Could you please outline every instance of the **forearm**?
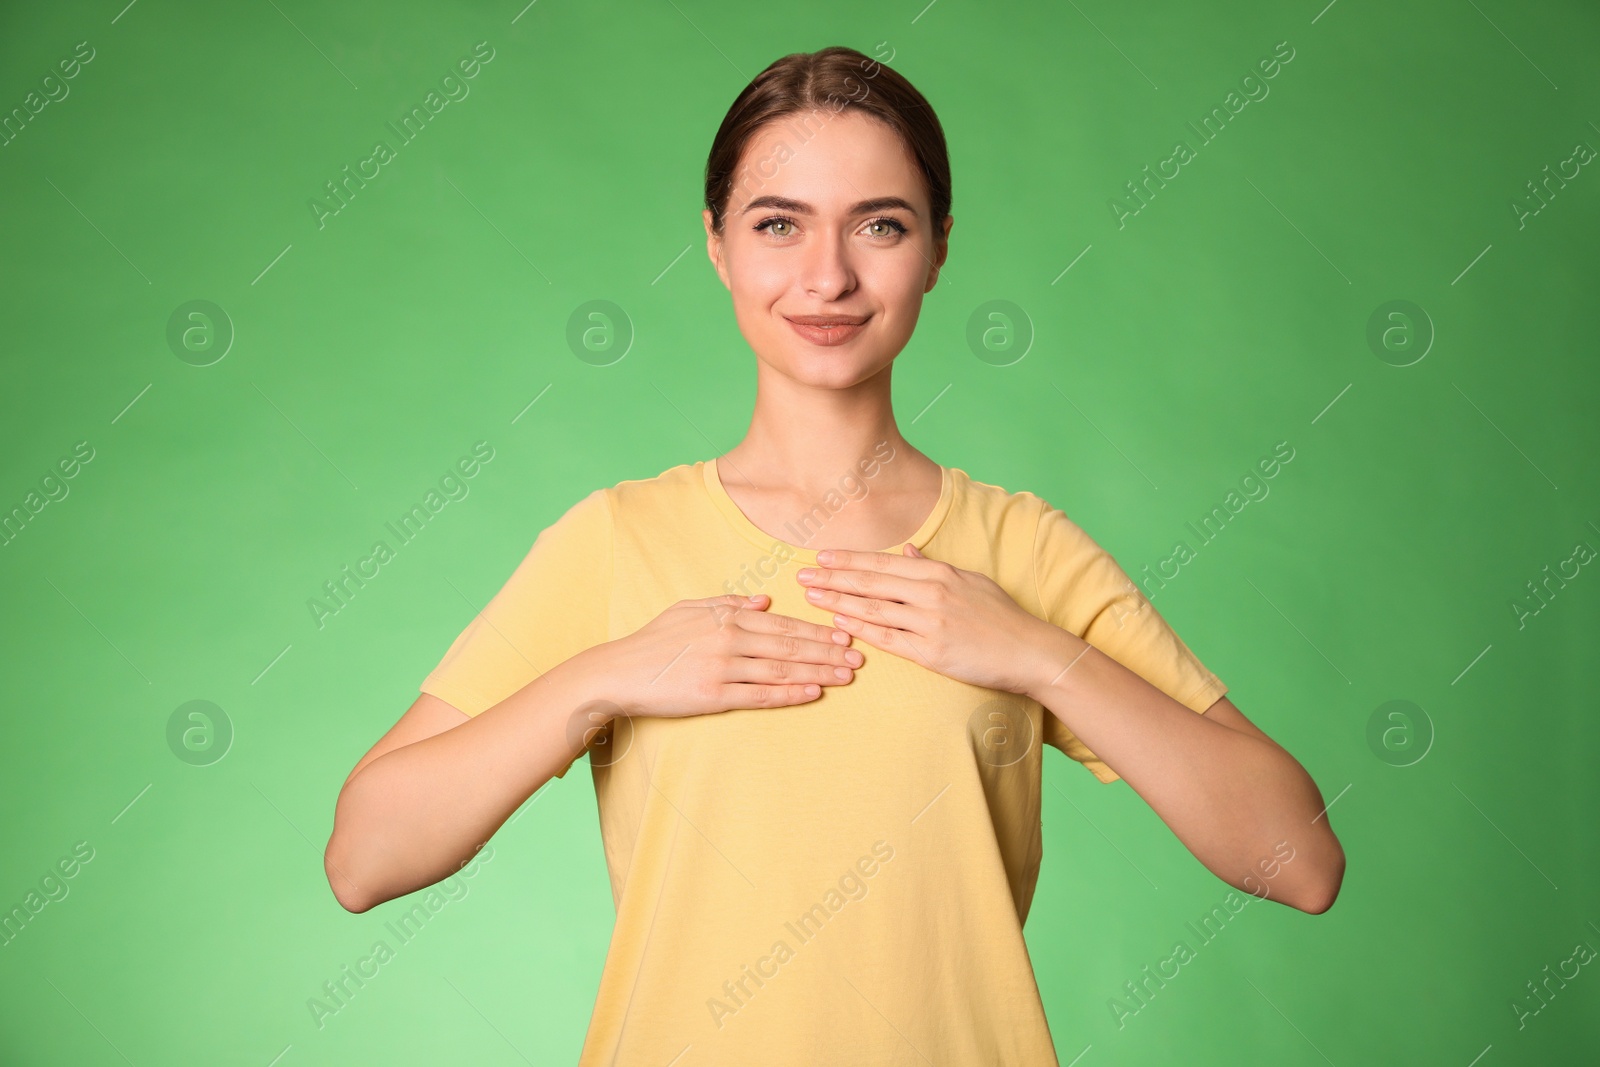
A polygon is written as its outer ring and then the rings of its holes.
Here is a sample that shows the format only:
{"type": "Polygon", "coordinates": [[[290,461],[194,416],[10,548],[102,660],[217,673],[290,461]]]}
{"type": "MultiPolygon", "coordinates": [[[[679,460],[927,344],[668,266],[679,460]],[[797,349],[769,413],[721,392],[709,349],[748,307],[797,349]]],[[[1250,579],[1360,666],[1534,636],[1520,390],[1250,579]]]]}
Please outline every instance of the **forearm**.
{"type": "Polygon", "coordinates": [[[525,800],[582,751],[588,731],[605,721],[590,719],[606,676],[604,645],[561,663],[498,704],[454,728],[383,754],[350,779],[341,791],[325,859],[329,880],[343,906],[358,912],[435,883],[461,867],[525,800]]]}
{"type": "Polygon", "coordinates": [[[1230,885],[1310,911],[1325,910],[1342,874],[1343,854],[1323,812],[1324,802],[1311,776],[1287,751],[1269,740],[1236,730],[1196,713],[1068,631],[1051,627],[1041,636],[1039,684],[1030,694],[1136,791],[1205,867],[1230,885]],[[1294,859],[1277,867],[1268,881],[1260,864],[1273,858],[1279,841],[1292,847],[1294,859]]]}

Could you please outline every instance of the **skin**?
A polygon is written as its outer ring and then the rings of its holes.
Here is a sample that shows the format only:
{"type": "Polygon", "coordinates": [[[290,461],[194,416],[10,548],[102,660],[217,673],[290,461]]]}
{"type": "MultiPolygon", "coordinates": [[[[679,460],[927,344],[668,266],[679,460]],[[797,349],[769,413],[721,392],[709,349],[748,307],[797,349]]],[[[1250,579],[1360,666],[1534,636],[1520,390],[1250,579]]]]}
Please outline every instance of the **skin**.
{"type": "Polygon", "coordinates": [[[730,294],[739,327],[756,355],[757,397],[748,435],[717,462],[723,483],[741,510],[762,530],[779,530],[885,439],[895,447],[895,460],[882,466],[871,495],[829,521],[817,566],[796,574],[812,602],[835,612],[834,624],[873,648],[911,659],[947,677],[1036,699],[1123,778],[1206,868],[1234,887],[1316,915],[1332,906],[1342,882],[1345,859],[1314,781],[1301,764],[1223,696],[1200,716],[1078,637],[1028,613],[989,577],[924,556],[908,543],[898,554],[870,551],[916,529],[938,499],[940,467],[899,435],[892,408],[891,371],[947,258],[951,218],[934,227],[923,180],[912,155],[890,129],[868,116],[850,110],[816,113],[802,142],[791,124],[771,123],[748,146],[718,235],[706,210],[707,253],[730,294]],[[866,329],[844,345],[824,348],[799,337],[784,319],[784,314],[868,314],[866,329]],[[857,209],[861,201],[903,199],[906,207],[857,209]],[[768,196],[795,202],[774,207],[768,196]]]}
{"type": "Polygon", "coordinates": [[[785,518],[802,513],[883,440],[895,447],[895,458],[875,477],[870,506],[846,509],[829,521],[828,536],[841,546],[875,548],[913,531],[939,497],[940,466],[908,443],[896,427],[890,390],[892,363],[912,335],[924,295],[934,287],[948,251],[949,217],[935,234],[923,181],[911,155],[884,125],[858,112],[814,112],[808,124],[810,138],[798,144],[794,122],[769,124],[748,143],[725,213],[723,234],[714,233],[710,209],[703,211],[708,255],[729,292],[738,326],[756,356],[757,395],[747,437],[718,461],[718,471],[731,497],[759,527],[780,528],[785,518]],[[797,336],[783,314],[868,314],[866,329],[846,345],[822,348],[797,336]],[[891,196],[911,207],[852,211],[861,201],[891,196]],[[763,204],[766,197],[782,197],[811,206],[815,213],[763,204]],[[761,161],[785,158],[784,146],[794,151],[769,178],[761,161]],[[776,216],[784,220],[758,231],[755,227],[776,216]]]}
{"type": "Polygon", "coordinates": [[[803,140],[775,125],[748,146],[721,235],[706,221],[709,256],[730,292],[739,324],[757,358],[757,401],[746,439],[716,462],[724,485],[743,513],[765,531],[781,529],[887,441],[896,451],[874,476],[872,492],[828,520],[819,566],[797,576],[836,617],[837,630],[766,611],[771,601],[727,596],[680,601],[637,632],[574,655],[474,717],[425,692],[356,764],[340,792],[323,863],[339,904],[356,913],[437,882],[465,865],[516,809],[578,755],[611,709],[626,715],[690,715],[802,704],[872,665],[853,640],[971,683],[1033,696],[1131,785],[1207,868],[1237,888],[1315,913],[1332,905],[1345,863],[1314,784],[1302,767],[1223,698],[1199,716],[1077,638],[1025,612],[987,576],[924,557],[908,544],[899,552],[874,552],[916,531],[939,497],[941,468],[899,435],[891,406],[890,373],[947,256],[950,219],[934,226],[920,172],[892,130],[849,110],[818,115],[803,140]],[[868,327],[845,345],[820,347],[795,334],[784,314],[865,314],[868,327]],[[808,205],[779,209],[753,201],[773,195],[808,205]],[[901,206],[858,209],[861,200],[903,199],[901,206]],[[773,215],[793,222],[755,229],[773,215]],[[786,136],[796,150],[775,156],[786,136]]]}

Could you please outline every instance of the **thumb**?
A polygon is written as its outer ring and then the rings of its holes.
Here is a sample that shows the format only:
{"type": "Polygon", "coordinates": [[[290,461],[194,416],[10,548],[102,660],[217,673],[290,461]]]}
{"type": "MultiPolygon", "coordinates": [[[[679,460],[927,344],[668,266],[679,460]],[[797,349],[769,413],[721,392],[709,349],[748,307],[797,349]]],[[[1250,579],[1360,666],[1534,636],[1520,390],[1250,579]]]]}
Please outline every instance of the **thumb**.
{"type": "Polygon", "coordinates": [[[915,557],[923,557],[923,555],[912,543],[906,543],[904,546],[904,550],[903,554],[915,557]]]}

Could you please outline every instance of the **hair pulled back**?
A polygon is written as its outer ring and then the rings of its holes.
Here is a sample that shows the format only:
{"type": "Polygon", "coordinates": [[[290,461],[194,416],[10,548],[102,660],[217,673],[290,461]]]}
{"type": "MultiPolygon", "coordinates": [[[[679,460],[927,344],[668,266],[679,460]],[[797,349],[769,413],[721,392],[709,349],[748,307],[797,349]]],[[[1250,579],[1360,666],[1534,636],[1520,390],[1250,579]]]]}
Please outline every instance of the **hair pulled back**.
{"type": "MultiPolygon", "coordinates": [[[[768,123],[800,115],[791,125],[797,142],[804,143],[819,127],[809,113],[823,112],[822,122],[846,110],[860,112],[880,121],[897,134],[913,156],[926,182],[935,241],[942,240],[951,202],[951,177],[946,142],[938,118],[925,97],[898,72],[850,47],[834,46],[810,53],[794,53],[778,59],[755,77],[733,102],[714,138],[705,171],[705,206],[712,212],[713,230],[720,237],[739,165],[751,138],[768,123]]],[[[781,151],[793,152],[796,146],[783,143],[775,151],[773,159],[753,161],[749,171],[756,185],[775,175],[781,151]]]]}

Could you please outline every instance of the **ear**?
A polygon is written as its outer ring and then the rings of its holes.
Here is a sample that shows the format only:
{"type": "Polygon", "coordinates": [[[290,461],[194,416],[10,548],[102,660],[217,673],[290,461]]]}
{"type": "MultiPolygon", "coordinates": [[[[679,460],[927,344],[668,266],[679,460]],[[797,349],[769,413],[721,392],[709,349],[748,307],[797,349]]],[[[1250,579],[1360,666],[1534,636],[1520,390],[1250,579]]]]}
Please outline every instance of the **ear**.
{"type": "Polygon", "coordinates": [[[703,224],[707,235],[707,253],[718,275],[725,287],[731,291],[731,286],[726,269],[724,255],[723,238],[715,233],[713,229],[713,216],[711,211],[708,207],[702,211],[703,224]]]}
{"type": "Polygon", "coordinates": [[[944,223],[942,236],[936,239],[935,243],[933,267],[929,274],[924,293],[931,291],[937,283],[940,268],[947,259],[949,249],[948,242],[948,236],[954,222],[954,216],[947,216],[944,223]]]}

